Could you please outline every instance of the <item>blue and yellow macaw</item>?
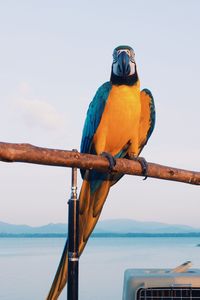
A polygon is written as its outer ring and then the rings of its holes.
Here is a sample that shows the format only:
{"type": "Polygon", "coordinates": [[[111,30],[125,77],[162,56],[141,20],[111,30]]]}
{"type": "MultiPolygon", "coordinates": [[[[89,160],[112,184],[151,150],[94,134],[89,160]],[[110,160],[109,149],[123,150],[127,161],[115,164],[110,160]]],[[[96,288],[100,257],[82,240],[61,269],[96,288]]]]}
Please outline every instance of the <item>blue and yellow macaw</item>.
{"type": "MultiPolygon", "coordinates": [[[[153,97],[151,93],[147,88],[140,91],[140,84],[137,71],[134,52],[132,48],[128,46],[120,46],[114,49],[113,56],[113,60],[110,81],[103,84],[98,90],[89,107],[83,131],[81,146],[81,153],[87,153],[100,155],[104,155],[109,159],[111,170],[115,162],[115,158],[122,158],[139,159],[145,174],[147,171],[145,161],[140,159],[139,155],[152,133],[155,125],[155,109],[153,97]]],[[[115,184],[123,175],[119,174],[105,173],[101,173],[94,170],[81,170],[83,181],[79,197],[80,203],[79,222],[80,226],[79,239],[79,255],[81,254],[97,222],[111,186],[115,184]]],[[[46,300],[56,300],[61,292],[67,281],[67,243],[66,243],[57,273],[48,296],[46,300]]]]}

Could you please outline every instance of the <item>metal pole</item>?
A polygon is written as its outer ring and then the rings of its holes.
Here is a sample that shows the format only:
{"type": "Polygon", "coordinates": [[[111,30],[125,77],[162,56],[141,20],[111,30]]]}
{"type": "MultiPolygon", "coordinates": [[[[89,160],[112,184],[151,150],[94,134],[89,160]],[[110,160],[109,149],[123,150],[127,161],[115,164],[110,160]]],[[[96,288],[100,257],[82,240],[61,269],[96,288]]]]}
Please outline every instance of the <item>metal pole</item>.
{"type": "Polygon", "coordinates": [[[72,168],[72,180],[71,193],[71,197],[68,203],[69,204],[68,217],[68,272],[68,278],[67,295],[67,299],[70,300],[78,300],[78,271],[79,257],[78,253],[79,235],[79,200],[77,196],[77,168],[72,168]]]}

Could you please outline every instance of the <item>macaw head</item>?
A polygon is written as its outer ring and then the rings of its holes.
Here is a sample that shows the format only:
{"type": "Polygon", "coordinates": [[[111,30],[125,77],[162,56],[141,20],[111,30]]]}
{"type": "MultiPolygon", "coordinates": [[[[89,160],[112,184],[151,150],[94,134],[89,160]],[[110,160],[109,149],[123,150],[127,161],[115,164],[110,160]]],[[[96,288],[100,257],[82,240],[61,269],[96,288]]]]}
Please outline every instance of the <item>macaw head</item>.
{"type": "Polygon", "coordinates": [[[136,71],[135,55],[134,50],[129,46],[119,46],[114,49],[113,54],[113,59],[111,75],[111,82],[118,85],[123,84],[132,85],[136,83],[138,79],[137,70],[136,71]]]}

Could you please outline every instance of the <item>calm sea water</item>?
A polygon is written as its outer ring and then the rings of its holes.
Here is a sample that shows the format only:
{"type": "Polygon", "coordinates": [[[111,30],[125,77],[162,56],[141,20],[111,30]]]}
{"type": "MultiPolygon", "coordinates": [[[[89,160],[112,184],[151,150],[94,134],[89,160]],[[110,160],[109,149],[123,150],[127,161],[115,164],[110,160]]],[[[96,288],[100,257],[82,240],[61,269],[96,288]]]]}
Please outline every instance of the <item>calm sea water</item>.
{"type": "MultiPolygon", "coordinates": [[[[92,238],[89,242],[80,260],[80,294],[79,299],[82,300],[122,300],[122,295],[124,270],[128,268],[150,268],[163,267],[172,268],[188,260],[192,261],[195,268],[200,268],[200,247],[195,246],[200,243],[200,238],[92,238]]],[[[65,240],[61,238],[0,238],[0,300],[44,300],[51,283],[61,255],[65,240]]],[[[66,299],[66,288],[59,299],[66,299]]]]}

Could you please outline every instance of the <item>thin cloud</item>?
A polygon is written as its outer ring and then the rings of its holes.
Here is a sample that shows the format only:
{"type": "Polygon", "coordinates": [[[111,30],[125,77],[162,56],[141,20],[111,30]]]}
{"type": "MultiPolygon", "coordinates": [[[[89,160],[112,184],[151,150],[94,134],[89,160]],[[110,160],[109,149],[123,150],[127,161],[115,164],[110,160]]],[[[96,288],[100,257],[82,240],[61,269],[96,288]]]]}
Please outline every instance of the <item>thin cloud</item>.
{"type": "Polygon", "coordinates": [[[26,81],[21,81],[18,86],[18,89],[20,93],[21,94],[26,96],[26,95],[30,94],[31,89],[30,84],[26,81]]]}
{"type": "Polygon", "coordinates": [[[26,124],[27,125],[31,127],[39,127],[44,129],[53,130],[58,130],[63,128],[64,120],[64,119],[63,115],[56,110],[54,106],[44,101],[43,101],[36,99],[31,100],[33,99],[24,100],[26,99],[22,99],[17,101],[17,106],[20,111],[22,115],[22,117],[26,124]]]}

